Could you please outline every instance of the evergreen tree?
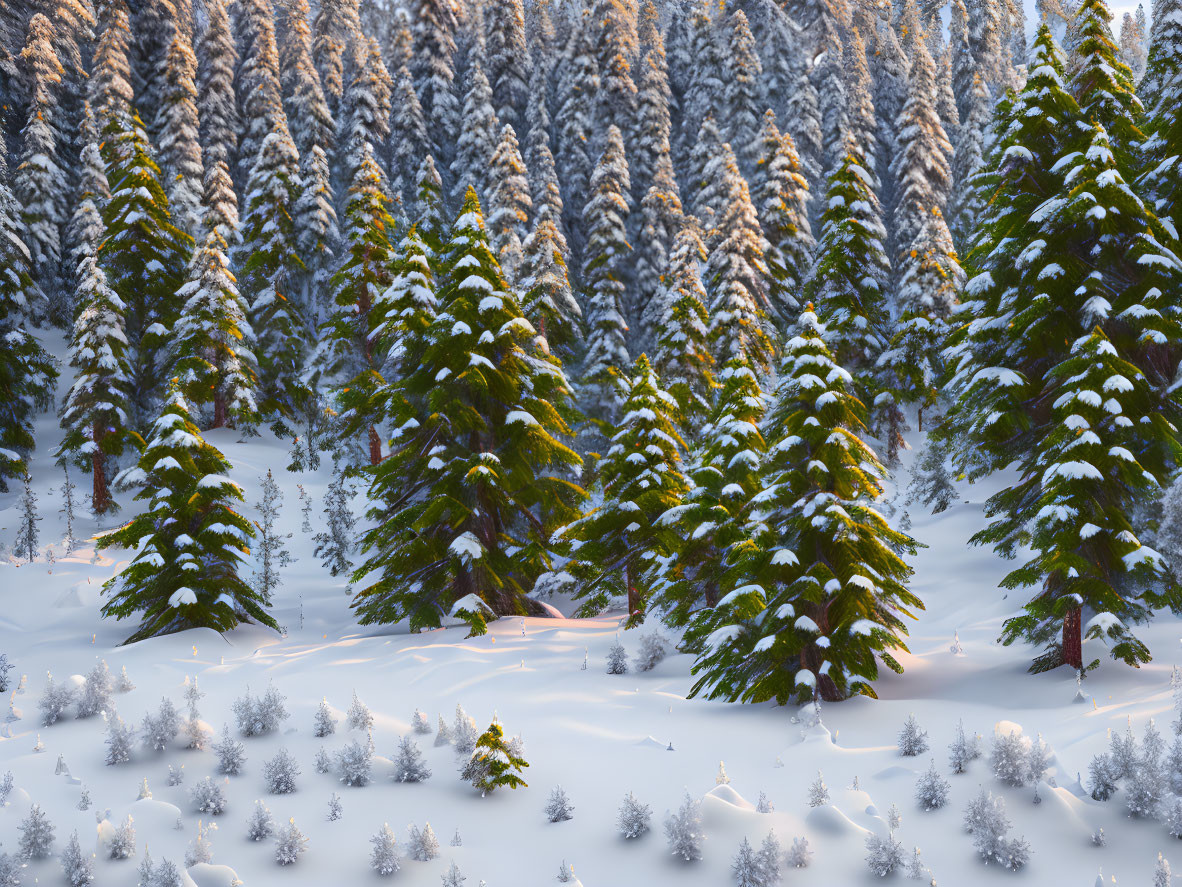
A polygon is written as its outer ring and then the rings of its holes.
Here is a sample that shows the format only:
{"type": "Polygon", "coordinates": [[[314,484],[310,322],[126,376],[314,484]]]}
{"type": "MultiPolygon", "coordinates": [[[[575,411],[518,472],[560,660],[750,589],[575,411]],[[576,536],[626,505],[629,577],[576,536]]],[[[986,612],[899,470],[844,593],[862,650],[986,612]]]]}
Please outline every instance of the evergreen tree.
{"type": "MultiPolygon", "coordinates": [[[[561,440],[568,433],[569,391],[557,361],[532,350],[533,332],[500,273],[489,246],[475,193],[470,190],[452,230],[439,297],[440,311],[426,331],[401,384],[408,411],[396,430],[389,456],[371,470],[372,528],[362,539],[368,558],[353,575],[360,586],[353,604],[364,624],[409,618],[413,629],[438,626],[441,617],[468,595],[476,595],[498,615],[530,612],[537,607],[527,596],[535,577],[549,566],[550,533],[573,516],[584,493],[562,476],[580,460],[561,440]]],[[[484,630],[479,607],[470,608],[473,632],[484,630]]]]}
{"type": "Polygon", "coordinates": [[[346,61],[351,58],[355,43],[362,39],[359,0],[327,0],[320,4],[314,23],[315,33],[311,44],[319,79],[326,98],[333,109],[338,108],[346,87],[346,61]]]}
{"type": "MultiPolygon", "coordinates": [[[[308,0],[279,0],[278,17],[280,22],[278,51],[285,108],[293,141],[302,160],[317,147],[327,154],[334,146],[335,125],[318,68],[314,62],[317,57],[310,25],[311,18],[308,0]]],[[[318,22],[333,11],[333,3],[322,3],[318,22]]],[[[334,59],[321,59],[325,67],[335,64],[334,59]]]]}
{"type": "Polygon", "coordinates": [[[401,194],[406,202],[410,203],[418,182],[419,167],[423,159],[431,154],[432,146],[426,119],[414,88],[409,70],[404,66],[396,71],[394,80],[393,115],[391,122],[390,153],[390,176],[392,191],[401,194]]]}
{"type": "Polygon", "coordinates": [[[561,195],[566,213],[562,221],[571,239],[573,257],[577,260],[582,256],[584,232],[581,214],[590,197],[590,180],[594,167],[592,147],[596,95],[599,87],[599,74],[592,33],[587,16],[583,15],[579,26],[572,28],[565,52],[563,75],[557,85],[558,106],[556,115],[555,154],[562,191],[561,195]]]}
{"type": "Polygon", "coordinates": [[[290,141],[288,123],[282,102],[278,52],[275,31],[275,19],[271,0],[239,0],[235,22],[240,53],[240,62],[236,73],[235,86],[240,108],[241,129],[238,144],[238,183],[247,182],[245,195],[252,191],[249,179],[261,158],[265,141],[276,131],[282,131],[290,141]]]}
{"type": "Polygon", "coordinates": [[[739,160],[749,176],[758,161],[759,135],[763,114],[766,109],[762,65],[748,20],[742,9],[736,9],[728,18],[729,37],[719,45],[727,47],[728,57],[722,60],[723,69],[727,71],[726,88],[727,119],[725,125],[727,141],[739,148],[739,160]]]}
{"type": "Polygon", "coordinates": [[[1133,154],[1144,138],[1136,123],[1143,109],[1136,96],[1133,75],[1128,66],[1122,62],[1110,28],[1112,16],[1104,0],[1082,0],[1074,15],[1073,32],[1078,42],[1072,49],[1068,64],[1069,88],[1087,122],[1102,126],[1109,135],[1119,168],[1125,173],[1132,168],[1133,154]]]}
{"type": "Polygon", "coordinates": [[[779,281],[779,288],[785,297],[783,310],[799,309],[795,294],[801,291],[808,276],[816,246],[808,217],[809,187],[802,164],[791,136],[780,133],[774,112],[769,110],[764,116],[763,128],[760,132],[756,184],[752,197],[758,209],[760,225],[767,242],[765,257],[770,274],[779,281]]]}
{"type": "Polygon", "coordinates": [[[485,51],[488,61],[488,78],[491,86],[494,111],[501,124],[520,129],[524,123],[524,114],[529,88],[530,55],[526,40],[525,21],[522,0],[505,0],[486,7],[484,16],[485,34],[485,51]]]}
{"type": "Polygon", "coordinates": [[[237,264],[242,269],[240,291],[249,304],[249,323],[255,335],[259,360],[259,382],[256,401],[260,414],[274,418],[275,426],[286,434],[286,421],[293,416],[306,396],[300,378],[306,346],[306,328],[300,305],[294,304],[295,278],[306,269],[297,248],[295,224],[292,217],[298,181],[298,158],[285,125],[268,135],[251,172],[244,201],[242,254],[237,264]]]}
{"type": "Polygon", "coordinates": [[[851,33],[846,50],[846,84],[849,108],[849,136],[866,157],[868,169],[875,170],[877,163],[878,120],[873,98],[874,88],[864,41],[860,31],[855,28],[851,33]]]}
{"type": "MultiPolygon", "coordinates": [[[[876,174],[882,188],[880,200],[887,213],[892,212],[898,201],[899,184],[893,172],[900,150],[899,139],[903,132],[897,126],[909,94],[909,62],[903,51],[895,28],[888,22],[881,22],[876,29],[874,48],[874,103],[877,120],[876,174]]],[[[954,33],[958,22],[956,11],[959,0],[954,0],[950,26],[954,33]]]]}
{"type": "Polygon", "coordinates": [[[847,135],[851,129],[849,95],[846,87],[845,52],[839,24],[828,1],[816,4],[824,10],[816,26],[816,55],[810,75],[816,86],[822,131],[823,168],[826,172],[833,169],[841,162],[847,135]]]}
{"type": "Polygon", "coordinates": [[[490,244],[506,278],[512,284],[518,284],[522,257],[522,240],[532,206],[526,169],[520,153],[516,136],[512,126],[506,123],[502,128],[498,144],[490,159],[489,173],[490,183],[488,228],[490,244]]]}
{"type": "Polygon", "coordinates": [[[630,295],[625,304],[626,320],[632,333],[632,342],[644,346],[655,341],[654,328],[660,319],[670,250],[674,237],[681,226],[683,213],[677,186],[670,169],[669,175],[661,173],[657,183],[650,187],[640,204],[639,228],[635,236],[635,265],[633,269],[634,285],[625,294],[630,295]]]}
{"type": "Polygon", "coordinates": [[[505,741],[502,726],[496,721],[476,740],[475,748],[460,777],[469,782],[484,795],[503,787],[514,789],[527,786],[520,774],[529,765],[520,754],[515,753],[512,742],[505,741]]]}
{"type": "Polygon", "coordinates": [[[394,83],[382,60],[379,50],[371,39],[360,43],[358,56],[354,64],[355,73],[346,91],[340,112],[342,133],[340,140],[344,179],[351,183],[357,175],[366,145],[378,156],[385,156],[390,134],[391,98],[393,93],[394,83]]]}
{"type": "Polygon", "coordinates": [[[975,179],[984,162],[985,144],[992,115],[992,100],[981,77],[975,74],[972,83],[972,89],[966,105],[968,114],[962,118],[952,162],[952,175],[953,189],[950,195],[947,214],[955,245],[961,250],[967,250],[971,236],[977,225],[983,210],[983,196],[975,185],[975,179]]]}
{"type": "Polygon", "coordinates": [[[205,28],[199,32],[195,47],[198,64],[197,80],[199,133],[203,159],[208,168],[222,161],[232,169],[236,159],[237,137],[240,124],[234,78],[238,57],[226,7],[226,0],[205,0],[205,28]]]}
{"type": "Polygon", "coordinates": [[[199,137],[196,77],[197,61],[191,44],[183,32],[178,31],[172,40],[164,70],[165,84],[156,126],[160,133],[159,148],[163,181],[167,182],[170,209],[175,225],[194,239],[198,238],[202,212],[203,180],[202,152],[199,137]]]}
{"type": "Polygon", "coordinates": [[[586,252],[582,275],[586,292],[588,343],[583,369],[583,408],[591,422],[611,425],[619,416],[625,394],[621,391],[620,376],[629,362],[626,340],[627,327],[622,314],[625,290],[625,263],[631,248],[626,238],[630,178],[620,129],[613,127],[608,130],[605,147],[591,177],[591,194],[583,212],[586,252]]]}
{"type": "Polygon", "coordinates": [[[702,651],[692,670],[700,676],[691,693],[749,701],[834,700],[857,694],[872,695],[880,661],[898,672],[901,668],[891,651],[906,648],[904,618],[923,605],[904,585],[911,571],[900,555],[915,552],[916,542],[894,529],[867,503],[881,495],[884,469],[864,440],[863,407],[850,391],[852,378],[832,360],[820,323],[810,308],[802,314],[797,334],[787,343],[780,385],[765,427],[770,451],[761,471],[760,522],[755,538],[740,555],[724,588],[726,601],[696,620],[686,637],[702,651]]]}
{"type": "Polygon", "coordinates": [[[536,214],[533,229],[522,246],[523,256],[519,275],[522,312],[547,343],[547,348],[565,356],[570,355],[581,339],[582,313],[570,284],[564,252],[564,241],[548,205],[542,205],[536,214]]]}
{"type": "Polygon", "coordinates": [[[5,270],[0,276],[0,337],[6,345],[0,352],[0,491],[7,491],[7,478],[22,476],[26,462],[34,447],[33,415],[52,401],[57,372],[52,358],[29,331],[28,312],[34,286],[28,272],[29,253],[21,237],[18,205],[10,187],[3,136],[0,131],[0,267],[5,270]]]}
{"type": "Polygon", "coordinates": [[[749,364],[733,359],[718,374],[719,389],[713,410],[697,434],[698,443],[688,470],[690,487],[683,504],[666,513],[661,523],[675,528],[678,543],[671,558],[660,560],[656,597],[665,610],[666,622],[684,627],[699,610],[715,607],[733,555],[747,544],[746,512],[753,496],[761,490],[759,470],[767,448],[759,427],[766,409],[758,377],[749,364]]]}
{"type": "Polygon", "coordinates": [[[468,72],[467,88],[464,99],[462,117],[462,129],[455,144],[455,159],[451,166],[456,196],[462,196],[469,187],[476,189],[483,202],[487,202],[492,181],[490,175],[492,157],[497,145],[498,122],[492,103],[492,92],[479,57],[474,59],[468,72]]]}
{"type": "Polygon", "coordinates": [[[804,291],[805,298],[814,304],[824,323],[826,343],[837,363],[853,375],[856,389],[864,396],[871,390],[873,369],[885,343],[888,308],[885,297],[890,267],[884,249],[885,234],[872,184],[872,176],[859,153],[852,146],[842,165],[830,178],[817,259],[804,291]]]}
{"type": "MultiPolygon", "coordinates": [[[[814,192],[823,180],[823,150],[819,101],[817,92],[806,72],[800,72],[796,78],[787,102],[785,125],[785,130],[793,139],[800,156],[802,171],[814,192]]],[[[810,209],[813,214],[817,214],[816,209],[810,209]]]]}
{"type": "Polygon", "coordinates": [[[656,21],[658,13],[652,0],[646,0],[641,18],[641,43],[644,48],[639,67],[635,129],[631,140],[630,163],[634,202],[641,200],[660,175],[672,181],[673,171],[670,155],[672,130],[671,113],[672,92],[670,87],[664,42],[656,21]]]}
{"type": "Polygon", "coordinates": [[[459,131],[460,109],[455,92],[455,39],[458,28],[457,13],[453,0],[414,0],[409,5],[415,50],[412,57],[411,72],[420,103],[435,141],[435,156],[446,162],[451,156],[451,147],[459,131]]]}
{"type": "Polygon", "coordinates": [[[130,79],[131,71],[128,53],[132,43],[126,0],[113,0],[100,7],[100,33],[92,62],[93,75],[89,84],[89,97],[103,143],[103,157],[109,164],[117,158],[116,153],[125,143],[113,136],[131,127],[131,106],[133,95],[130,79]]]}
{"type": "Polygon", "coordinates": [[[119,143],[111,150],[114,163],[107,168],[112,197],[102,212],[107,235],[98,257],[109,286],[123,304],[125,331],[129,347],[128,363],[131,368],[131,428],[145,426],[163,394],[162,362],[167,333],[177,319],[179,306],[176,294],[181,287],[193,240],[172,222],[168,198],[161,184],[161,171],[153,159],[139,117],[131,117],[126,130],[108,132],[105,140],[119,143]]]}
{"type": "Polygon", "coordinates": [[[669,545],[658,519],[682,500],[688,488],[681,464],[685,446],[676,428],[678,410],[676,401],[662,386],[646,355],[639,356],[628,376],[627,398],[622,407],[619,424],[595,473],[602,504],[562,530],[561,537],[571,543],[573,563],[567,569],[576,577],[575,597],[584,600],[580,612],[587,616],[602,611],[615,598],[626,597],[629,626],[644,622],[653,562],[669,545]]]}
{"type": "Polygon", "coordinates": [[[679,424],[688,434],[695,433],[699,423],[710,411],[714,385],[712,370],[714,363],[708,340],[708,317],[705,305],[707,297],[700,275],[700,268],[707,255],[697,230],[687,225],[678,234],[670,252],[667,290],[660,295],[662,311],[656,330],[655,370],[678,405],[679,424]]]}
{"type": "Polygon", "coordinates": [[[115,547],[138,549],[129,566],[104,585],[103,615],[123,619],[139,614],[140,624],[126,643],[197,627],[226,631],[247,619],[277,629],[274,619],[265,611],[270,599],[254,590],[238,575],[255,532],[250,522],[233,510],[233,501],[243,499],[240,489],[226,477],[230,467],[223,456],[202,438],[199,430],[190,418],[184,398],[174,387],[146,442],[137,467],[124,473],[124,480],[144,486],[136,498],[148,502],[148,509],[114,532],[99,538],[99,549],[115,547]]]}
{"type": "MultiPolygon", "coordinates": [[[[37,511],[37,499],[32,487],[30,475],[26,467],[22,476],[23,492],[20,501],[20,522],[17,531],[13,553],[16,558],[32,563],[38,555],[39,531],[37,525],[42,519],[37,511]]],[[[71,700],[71,691],[65,688],[55,696],[52,691],[52,678],[51,684],[40,704],[44,711],[43,716],[44,726],[50,725],[58,719],[61,709],[65,708],[71,700]]]]}

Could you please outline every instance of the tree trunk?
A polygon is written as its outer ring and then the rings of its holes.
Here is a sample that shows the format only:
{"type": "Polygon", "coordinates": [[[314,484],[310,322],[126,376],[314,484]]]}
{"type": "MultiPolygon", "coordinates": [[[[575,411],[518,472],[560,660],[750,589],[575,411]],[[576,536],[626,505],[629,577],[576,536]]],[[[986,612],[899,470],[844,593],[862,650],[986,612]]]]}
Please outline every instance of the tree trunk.
{"type": "Polygon", "coordinates": [[[629,623],[641,612],[641,604],[640,595],[633,581],[631,566],[630,564],[625,567],[625,576],[628,592],[628,601],[629,623]]]}
{"type": "Polygon", "coordinates": [[[109,509],[111,502],[105,472],[105,457],[99,446],[104,432],[99,422],[95,422],[92,435],[96,450],[92,453],[92,506],[95,514],[103,514],[109,509]]]}
{"type": "Polygon", "coordinates": [[[382,460],[382,454],[381,439],[375,427],[370,424],[368,433],[369,451],[371,465],[378,465],[382,460]]]}
{"type": "Polygon", "coordinates": [[[227,413],[225,397],[220,391],[214,394],[214,412],[211,428],[221,428],[227,426],[227,413]]]}
{"type": "Polygon", "coordinates": [[[1080,608],[1073,608],[1065,614],[1063,623],[1062,646],[1062,653],[1063,663],[1071,666],[1077,670],[1082,669],[1082,643],[1081,612],[1080,608]]]}

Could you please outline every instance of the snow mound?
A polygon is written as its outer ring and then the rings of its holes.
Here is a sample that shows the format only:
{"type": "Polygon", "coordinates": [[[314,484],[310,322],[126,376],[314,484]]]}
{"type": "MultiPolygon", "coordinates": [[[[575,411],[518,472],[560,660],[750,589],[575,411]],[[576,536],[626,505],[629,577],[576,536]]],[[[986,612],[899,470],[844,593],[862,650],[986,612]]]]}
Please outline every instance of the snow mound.
{"type": "Polygon", "coordinates": [[[874,779],[896,779],[904,777],[909,778],[914,778],[916,770],[899,764],[894,764],[880,770],[874,774],[874,779]]]}
{"type": "Polygon", "coordinates": [[[181,810],[173,804],[149,798],[138,800],[131,805],[130,810],[137,828],[151,829],[155,828],[167,830],[173,829],[178,818],[182,816],[181,810]]]}
{"type": "Polygon", "coordinates": [[[717,786],[705,795],[705,800],[718,802],[741,810],[754,811],[755,806],[744,798],[729,784],[717,785],[717,786]]]}
{"type": "Polygon", "coordinates": [[[541,606],[547,613],[549,618],[564,619],[566,618],[562,612],[556,607],[546,602],[535,599],[535,602],[541,606]]]}
{"type": "Polygon", "coordinates": [[[1089,807],[1087,801],[1075,795],[1070,789],[1062,787],[1051,787],[1045,780],[1039,783],[1038,789],[1042,802],[1042,806],[1047,813],[1054,811],[1054,821],[1060,826],[1065,826],[1079,834],[1082,840],[1087,839],[1096,829],[1086,818],[1089,807]]]}
{"type": "Polygon", "coordinates": [[[831,805],[823,805],[811,809],[806,817],[806,824],[817,831],[832,835],[839,835],[864,836],[870,832],[855,823],[841,811],[831,805]]]}
{"type": "Polygon", "coordinates": [[[994,732],[995,736],[1014,735],[1023,735],[1023,728],[1015,722],[1007,720],[999,720],[994,727],[994,732]]]}
{"type": "Polygon", "coordinates": [[[200,863],[189,868],[187,873],[195,887],[235,887],[242,882],[238,877],[234,869],[228,866],[205,863],[200,863]]]}
{"type": "Polygon", "coordinates": [[[664,743],[650,735],[634,743],[637,747],[641,747],[662,750],[662,751],[667,749],[667,743],[664,743]]]}
{"type": "Polygon", "coordinates": [[[101,585],[81,581],[73,584],[56,598],[53,606],[62,609],[99,606],[99,593],[101,585]]]}

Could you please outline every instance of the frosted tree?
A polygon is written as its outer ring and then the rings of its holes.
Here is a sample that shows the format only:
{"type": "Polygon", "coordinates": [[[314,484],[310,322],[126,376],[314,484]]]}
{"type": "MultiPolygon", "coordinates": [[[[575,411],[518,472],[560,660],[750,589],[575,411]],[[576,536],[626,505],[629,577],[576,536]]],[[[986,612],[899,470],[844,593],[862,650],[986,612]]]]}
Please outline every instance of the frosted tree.
{"type": "Polygon", "coordinates": [[[897,744],[900,755],[905,756],[916,756],[928,750],[929,746],[927,738],[927,732],[921,728],[913,715],[909,715],[899,734],[897,744]]]}
{"type": "Polygon", "coordinates": [[[88,887],[94,881],[93,859],[92,855],[84,855],[80,846],[77,829],[72,834],[60,858],[61,864],[66,881],[71,887],[88,887]]]}
{"type": "Polygon", "coordinates": [[[409,834],[408,845],[408,856],[412,859],[418,861],[429,861],[437,857],[439,853],[439,843],[428,821],[422,830],[413,824],[408,827],[409,834]]]}
{"type": "Polygon", "coordinates": [[[43,859],[50,856],[56,830],[38,804],[32,804],[28,814],[18,827],[20,834],[18,841],[18,852],[22,858],[28,860],[43,859]]]}
{"type": "Polygon", "coordinates": [[[293,756],[286,748],[280,748],[276,755],[264,763],[263,777],[271,794],[288,794],[295,791],[295,780],[301,771],[293,756]]]}
{"type": "Polygon", "coordinates": [[[172,701],[163,697],[156,714],[149,712],[145,714],[141,724],[141,738],[145,746],[154,751],[161,752],[165,751],[176,737],[180,727],[180,717],[172,701]]]}
{"type": "Polygon", "coordinates": [[[368,738],[364,743],[358,740],[352,740],[336,754],[336,766],[339,773],[341,782],[346,785],[356,787],[368,785],[371,780],[373,751],[372,739],[368,738]]]}
{"type": "Polygon", "coordinates": [[[794,838],[793,843],[786,856],[788,865],[794,868],[804,868],[808,867],[812,860],[813,852],[809,846],[807,838],[794,838]]]}
{"type": "Polygon", "coordinates": [[[134,855],[136,850],[136,834],[132,817],[129,813],[114,831],[107,843],[107,852],[110,859],[127,859],[134,855]]]}
{"type": "Polygon", "coordinates": [[[529,87],[530,55],[526,40],[525,18],[522,0],[506,0],[487,7],[484,14],[485,36],[485,51],[494,109],[501,123],[517,128],[522,125],[529,87]]]}
{"type": "Polygon", "coordinates": [[[219,815],[226,811],[227,801],[222,785],[213,781],[209,776],[205,779],[195,784],[189,792],[190,801],[197,812],[209,815],[219,815]]]}
{"type": "Polygon", "coordinates": [[[752,189],[752,198],[756,205],[761,228],[768,245],[764,253],[770,275],[779,281],[783,302],[778,308],[782,312],[799,310],[796,299],[808,276],[816,248],[808,213],[810,197],[808,179],[791,135],[780,132],[774,112],[769,110],[764,115],[758,142],[757,175],[752,189]]]}
{"type": "Polygon", "coordinates": [[[626,840],[640,837],[650,829],[652,811],[650,806],[638,800],[633,793],[629,792],[624,798],[617,815],[617,828],[626,840]]]}
{"type": "Polygon", "coordinates": [[[295,863],[302,854],[306,852],[309,839],[305,837],[295,824],[293,819],[289,819],[287,824],[281,827],[276,834],[275,860],[279,865],[284,866],[295,863]]]}
{"type": "Polygon", "coordinates": [[[697,861],[702,858],[701,844],[702,840],[701,802],[691,797],[687,792],[679,809],[665,820],[665,831],[670,854],[682,861],[688,862],[697,861]]]}
{"type": "Polygon", "coordinates": [[[410,736],[404,736],[400,741],[392,775],[393,780],[399,782],[420,782],[430,778],[431,772],[426,763],[418,746],[410,736]]]}
{"type": "Polygon", "coordinates": [[[871,873],[877,877],[885,877],[902,868],[904,861],[902,844],[894,839],[893,834],[883,835],[869,834],[865,842],[867,853],[866,860],[867,866],[871,873]]]}
{"type": "Polygon", "coordinates": [[[228,725],[223,730],[221,741],[213,744],[212,749],[218,757],[218,772],[230,775],[238,775],[242,770],[245,760],[245,746],[231,736],[228,725]]]}
{"type": "Polygon", "coordinates": [[[561,786],[557,786],[551,792],[545,808],[545,812],[549,822],[554,823],[565,821],[572,819],[574,808],[565,792],[561,786]]]}
{"type": "Polygon", "coordinates": [[[379,832],[370,838],[370,842],[373,846],[370,857],[370,867],[383,878],[400,871],[400,861],[394,833],[388,824],[383,824],[379,832]]]}
{"type": "Polygon", "coordinates": [[[160,134],[158,148],[164,180],[169,183],[168,192],[170,208],[176,225],[192,237],[197,238],[202,215],[203,165],[198,122],[197,60],[188,34],[183,29],[176,29],[167,52],[162,89],[162,99],[155,123],[160,134]]]}
{"type": "Polygon", "coordinates": [[[203,160],[208,169],[220,161],[229,165],[234,162],[237,145],[237,135],[240,123],[234,77],[238,59],[237,50],[231,29],[225,0],[209,0],[205,5],[205,27],[198,32],[194,48],[198,60],[197,83],[199,134],[203,160]]]}
{"type": "Polygon", "coordinates": [[[487,222],[490,244],[508,281],[517,284],[523,257],[522,241],[532,206],[528,176],[513,127],[506,124],[502,127],[496,147],[489,160],[489,210],[487,222]]]}
{"type": "Polygon", "coordinates": [[[113,710],[112,705],[112,696],[114,688],[114,683],[105,660],[100,660],[87,675],[78,702],[76,717],[85,718],[113,710]]]}
{"type": "Polygon", "coordinates": [[[828,789],[823,780],[822,774],[818,770],[818,775],[809,788],[808,802],[810,807],[816,807],[825,805],[830,803],[830,797],[828,789]]]}
{"type": "Polygon", "coordinates": [[[316,712],[314,726],[314,736],[321,738],[334,734],[336,727],[336,720],[329,707],[326,699],[322,698],[316,712]]]}
{"type": "Polygon", "coordinates": [[[1153,887],[1168,887],[1172,882],[1172,875],[1169,863],[1159,851],[1157,858],[1154,873],[1153,887]]]}
{"type": "Polygon", "coordinates": [[[572,28],[564,53],[564,72],[557,85],[557,108],[555,118],[555,154],[566,215],[563,219],[575,257],[581,257],[584,242],[582,212],[590,197],[589,184],[594,165],[594,156],[591,152],[595,111],[595,98],[599,85],[598,62],[595,53],[595,42],[589,16],[583,16],[579,27],[572,28]]]}
{"type": "Polygon", "coordinates": [[[108,730],[105,742],[107,749],[105,763],[110,766],[129,762],[134,748],[135,736],[134,728],[128,725],[116,714],[108,714],[108,730]]]}
{"type": "Polygon", "coordinates": [[[483,204],[488,202],[492,182],[490,177],[491,161],[497,145],[498,122],[492,103],[492,92],[480,59],[476,57],[469,69],[462,116],[463,125],[455,145],[455,159],[451,166],[455,198],[460,200],[468,188],[475,188],[483,204]]]}
{"type": "Polygon", "coordinates": [[[19,521],[13,553],[16,558],[24,559],[31,564],[39,553],[39,534],[38,524],[44,519],[40,516],[37,506],[37,498],[32,486],[31,475],[25,469],[22,480],[23,488],[19,504],[19,521]]]}
{"type": "Polygon", "coordinates": [[[418,95],[435,141],[437,156],[445,160],[451,155],[450,147],[459,129],[460,111],[455,92],[455,73],[456,35],[458,30],[457,9],[450,0],[414,0],[407,7],[410,14],[415,51],[411,60],[411,72],[418,95]]]}
{"type": "Polygon", "coordinates": [[[1007,838],[1010,826],[1003,798],[993,796],[982,789],[979,795],[970,802],[964,817],[965,829],[971,834],[976,851],[985,862],[995,862],[1015,871],[1023,867],[1029,858],[1029,846],[1023,838],[1007,838]]]}
{"type": "Polygon", "coordinates": [[[68,683],[62,685],[56,684],[52,674],[48,674],[45,688],[38,702],[38,708],[41,714],[40,720],[42,726],[50,726],[62,719],[66,709],[76,701],[77,693],[73,685],[68,683]]]}
{"type": "Polygon", "coordinates": [[[730,31],[727,39],[718,41],[729,57],[722,59],[721,63],[727,74],[725,85],[726,110],[728,118],[725,123],[727,139],[731,144],[739,146],[743,155],[740,160],[746,170],[753,169],[757,160],[759,141],[758,137],[762,116],[767,108],[762,63],[757,50],[756,41],[746,15],[741,9],[735,9],[723,27],[730,31]]]}
{"type": "Polygon", "coordinates": [[[586,243],[582,273],[587,309],[587,350],[583,363],[581,398],[584,412],[594,422],[611,424],[619,419],[623,405],[620,375],[630,363],[626,342],[627,328],[623,313],[626,287],[625,266],[631,247],[627,239],[630,179],[622,136],[619,128],[611,127],[607,132],[602,153],[591,176],[589,198],[583,210],[582,227],[586,243]]]}
{"type": "Polygon", "coordinates": [[[468,782],[484,796],[502,787],[512,789],[528,787],[520,774],[529,765],[504,738],[503,727],[495,720],[478,739],[471,756],[461,772],[461,779],[468,782]]]}
{"type": "Polygon", "coordinates": [[[197,826],[196,835],[186,848],[184,860],[186,868],[203,863],[208,863],[212,861],[212,848],[208,836],[209,831],[217,827],[212,823],[204,823],[199,819],[197,826]]]}
{"type": "Polygon", "coordinates": [[[927,770],[922,774],[916,784],[915,793],[916,800],[922,810],[929,811],[939,809],[947,803],[950,784],[937,770],[933,760],[927,770]]]}
{"type": "Polygon", "coordinates": [[[544,204],[538,208],[533,227],[522,245],[522,259],[518,276],[522,312],[546,342],[548,347],[560,355],[568,356],[581,340],[582,310],[572,290],[565,257],[566,247],[551,206],[544,204]]]}
{"type": "Polygon", "coordinates": [[[261,800],[256,800],[250,817],[247,824],[247,839],[257,842],[273,836],[275,827],[271,812],[261,800]]]}
{"type": "Polygon", "coordinates": [[[315,553],[325,564],[333,576],[348,572],[352,565],[350,558],[355,543],[352,532],[357,520],[350,508],[351,490],[346,486],[346,473],[338,470],[326,493],[324,502],[325,530],[315,535],[315,553]]]}

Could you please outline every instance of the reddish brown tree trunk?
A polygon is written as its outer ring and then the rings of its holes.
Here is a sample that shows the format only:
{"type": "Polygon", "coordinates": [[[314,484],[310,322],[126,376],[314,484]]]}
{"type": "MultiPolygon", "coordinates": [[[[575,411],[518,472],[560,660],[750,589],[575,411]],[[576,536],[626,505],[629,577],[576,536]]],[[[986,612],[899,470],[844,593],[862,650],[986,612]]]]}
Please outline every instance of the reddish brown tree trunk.
{"type": "Polygon", "coordinates": [[[371,465],[376,465],[380,463],[382,459],[382,452],[381,439],[375,427],[370,424],[368,434],[369,450],[371,465]]]}
{"type": "Polygon", "coordinates": [[[211,428],[221,428],[227,426],[227,410],[224,395],[220,393],[215,393],[214,400],[214,414],[211,428]]]}
{"type": "Polygon", "coordinates": [[[631,566],[629,564],[625,569],[625,576],[628,592],[628,600],[629,622],[637,617],[641,610],[641,603],[640,594],[633,581],[631,566]]]}
{"type": "Polygon", "coordinates": [[[1082,644],[1081,611],[1078,607],[1066,612],[1064,618],[1062,640],[1062,652],[1063,662],[1078,670],[1082,668],[1082,644]]]}
{"type": "Polygon", "coordinates": [[[92,454],[92,506],[96,514],[104,514],[109,508],[111,503],[109,491],[105,474],[105,458],[99,446],[104,433],[100,423],[96,422],[93,428],[92,437],[95,444],[95,450],[92,454]]]}

